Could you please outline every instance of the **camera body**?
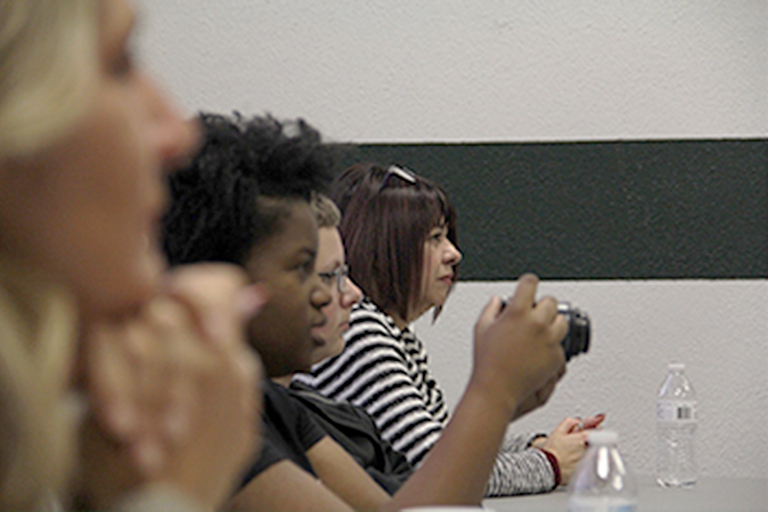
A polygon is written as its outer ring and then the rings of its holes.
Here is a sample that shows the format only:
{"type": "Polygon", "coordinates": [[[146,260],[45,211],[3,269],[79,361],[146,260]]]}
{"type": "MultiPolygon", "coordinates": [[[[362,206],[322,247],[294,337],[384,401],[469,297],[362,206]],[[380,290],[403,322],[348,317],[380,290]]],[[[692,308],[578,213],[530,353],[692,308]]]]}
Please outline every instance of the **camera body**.
{"type": "MultiPolygon", "coordinates": [[[[569,302],[558,302],[557,312],[567,318],[569,327],[567,334],[561,341],[561,345],[564,349],[566,361],[582,353],[586,353],[589,349],[591,332],[591,323],[587,314],[579,309],[571,306],[569,302]]],[[[506,305],[507,301],[505,299],[502,303],[502,310],[506,305]]]]}
{"type": "Polygon", "coordinates": [[[566,302],[558,302],[558,313],[563,315],[567,318],[569,326],[568,332],[561,343],[565,352],[566,361],[577,355],[587,352],[590,344],[591,328],[591,323],[587,314],[576,307],[571,307],[570,303],[566,302]]]}

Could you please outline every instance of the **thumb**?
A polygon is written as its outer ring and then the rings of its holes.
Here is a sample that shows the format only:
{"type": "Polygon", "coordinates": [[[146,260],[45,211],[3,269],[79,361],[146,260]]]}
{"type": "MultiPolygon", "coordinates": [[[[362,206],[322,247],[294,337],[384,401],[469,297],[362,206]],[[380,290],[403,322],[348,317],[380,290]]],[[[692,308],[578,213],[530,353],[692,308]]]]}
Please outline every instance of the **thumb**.
{"type": "Polygon", "coordinates": [[[246,322],[258,314],[269,299],[269,293],[265,284],[254,283],[243,287],[237,293],[235,299],[235,306],[236,310],[241,316],[242,322],[246,322]]]}
{"type": "Polygon", "coordinates": [[[572,417],[567,417],[555,428],[554,432],[562,434],[568,434],[578,430],[577,430],[581,423],[580,419],[572,417]]]}
{"type": "Polygon", "coordinates": [[[502,300],[497,296],[493,296],[483,309],[476,323],[476,332],[478,333],[485,330],[494,322],[502,308],[502,300]]]}

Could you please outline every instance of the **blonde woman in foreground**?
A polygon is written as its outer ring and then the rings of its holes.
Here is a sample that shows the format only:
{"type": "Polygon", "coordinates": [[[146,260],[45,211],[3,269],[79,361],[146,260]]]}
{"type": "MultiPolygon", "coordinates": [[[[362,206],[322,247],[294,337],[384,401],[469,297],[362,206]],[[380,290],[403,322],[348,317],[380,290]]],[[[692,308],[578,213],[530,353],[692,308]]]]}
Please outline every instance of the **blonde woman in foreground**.
{"type": "Polygon", "coordinates": [[[242,339],[243,323],[260,308],[264,292],[249,286],[240,271],[224,265],[183,268],[169,275],[157,244],[158,224],[166,203],[165,174],[190,157],[198,142],[197,126],[185,122],[145,71],[135,64],[129,49],[136,13],[128,0],[0,0],[0,443],[0,509],[33,510],[52,504],[61,508],[215,510],[227,496],[245,461],[253,457],[257,446],[260,364],[242,339]]]}

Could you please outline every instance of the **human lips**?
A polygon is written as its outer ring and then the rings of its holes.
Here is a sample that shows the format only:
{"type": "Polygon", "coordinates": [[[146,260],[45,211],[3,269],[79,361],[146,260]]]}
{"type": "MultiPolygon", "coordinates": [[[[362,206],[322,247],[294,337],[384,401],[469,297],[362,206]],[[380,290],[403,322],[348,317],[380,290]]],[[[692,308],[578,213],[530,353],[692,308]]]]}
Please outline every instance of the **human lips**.
{"type": "Polygon", "coordinates": [[[312,323],[311,328],[316,328],[323,327],[327,322],[327,318],[325,315],[321,315],[312,323]]]}

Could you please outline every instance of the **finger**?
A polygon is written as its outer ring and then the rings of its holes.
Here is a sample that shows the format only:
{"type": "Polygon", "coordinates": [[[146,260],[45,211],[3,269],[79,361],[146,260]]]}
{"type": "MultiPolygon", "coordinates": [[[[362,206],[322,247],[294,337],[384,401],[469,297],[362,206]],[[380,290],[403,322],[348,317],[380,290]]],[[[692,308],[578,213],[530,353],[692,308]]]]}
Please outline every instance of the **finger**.
{"type": "Polygon", "coordinates": [[[536,313],[542,315],[542,318],[548,323],[553,323],[558,313],[558,304],[555,298],[551,296],[545,296],[536,302],[534,309],[536,313]]]}
{"type": "Polygon", "coordinates": [[[493,296],[483,309],[476,323],[476,328],[481,331],[488,327],[495,320],[502,308],[502,300],[497,296],[493,296]]]}
{"type": "Polygon", "coordinates": [[[581,430],[581,426],[582,422],[579,418],[571,417],[567,417],[554,429],[553,433],[566,434],[576,432],[581,430]]]}
{"type": "Polygon", "coordinates": [[[532,393],[524,400],[520,404],[516,412],[516,418],[517,418],[540,407],[546,403],[556,387],[558,380],[557,378],[551,378],[540,388],[536,392],[532,393]]]}
{"type": "Polygon", "coordinates": [[[92,326],[86,335],[84,355],[85,366],[84,370],[93,413],[96,420],[108,433],[118,439],[127,440],[138,436],[139,424],[137,412],[135,408],[135,389],[132,368],[121,342],[122,328],[114,325],[101,324],[92,326]]]}
{"type": "Polygon", "coordinates": [[[530,310],[535,301],[536,291],[539,280],[537,276],[533,274],[523,274],[518,280],[518,284],[514,294],[508,301],[506,309],[516,313],[524,311],[530,310]]]}
{"type": "Polygon", "coordinates": [[[161,295],[151,303],[146,312],[147,336],[153,338],[157,347],[154,361],[146,363],[148,367],[143,389],[147,415],[151,421],[151,427],[162,444],[170,448],[181,445],[188,436],[195,399],[194,385],[198,369],[211,363],[211,356],[193,341],[199,336],[199,331],[195,326],[192,312],[173,298],[161,295]]]}
{"type": "Polygon", "coordinates": [[[234,267],[223,265],[193,265],[179,271],[169,280],[168,293],[187,306],[195,318],[196,325],[211,342],[230,344],[242,338],[242,328],[247,320],[256,314],[267,300],[267,292],[265,286],[258,284],[245,285],[245,275],[234,267]]]}
{"type": "MultiPolygon", "coordinates": [[[[126,327],[125,342],[129,359],[134,370],[134,405],[137,415],[139,437],[131,442],[131,452],[135,463],[141,472],[148,476],[156,474],[163,466],[167,457],[164,440],[165,435],[165,411],[168,406],[168,378],[171,373],[168,364],[169,359],[167,350],[168,342],[165,336],[158,335],[157,326],[153,324],[153,312],[145,311],[144,316],[126,327]]],[[[166,309],[156,303],[146,309],[166,309]]]]}
{"type": "Polygon", "coordinates": [[[588,417],[583,420],[584,429],[595,429],[603,422],[605,418],[605,414],[601,413],[596,415],[588,417]]]}
{"type": "Polygon", "coordinates": [[[566,375],[567,371],[567,367],[565,363],[564,351],[563,354],[562,362],[556,375],[558,381],[564,377],[566,375]]]}

